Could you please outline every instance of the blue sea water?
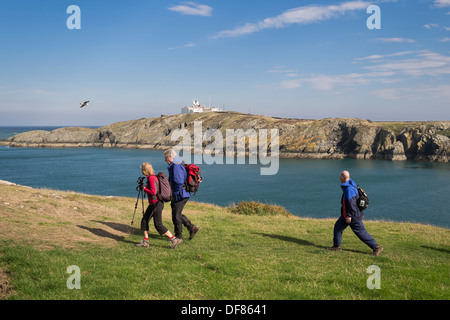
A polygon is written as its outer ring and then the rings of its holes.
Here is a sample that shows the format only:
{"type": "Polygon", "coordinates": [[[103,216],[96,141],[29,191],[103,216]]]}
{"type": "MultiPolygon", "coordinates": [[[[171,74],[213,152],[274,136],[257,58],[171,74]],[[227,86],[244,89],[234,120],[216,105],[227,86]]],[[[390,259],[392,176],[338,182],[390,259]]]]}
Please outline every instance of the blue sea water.
{"type": "MultiPolygon", "coordinates": [[[[355,181],[366,190],[370,198],[370,207],[364,212],[367,219],[425,223],[450,228],[450,163],[411,162],[395,162],[376,160],[357,160],[353,159],[337,160],[280,159],[279,170],[276,175],[260,175],[260,165],[247,164],[200,165],[203,173],[204,179],[197,194],[192,197],[193,201],[206,202],[225,206],[245,200],[251,200],[281,205],[297,216],[321,218],[337,218],[339,214],[341,192],[339,178],[339,173],[343,170],[348,170],[355,181]]],[[[11,148],[0,145],[0,179],[32,187],[74,191],[91,194],[136,197],[136,179],[141,176],[140,165],[144,162],[151,162],[156,171],[168,171],[162,151],[148,150],[91,148],[60,149],[34,148],[11,148]]],[[[35,128],[10,128],[0,127],[0,139],[5,138],[21,130],[28,131],[35,128]]],[[[134,199],[130,204],[130,211],[134,211],[134,199]]],[[[50,130],[57,127],[43,129],[50,130]]]]}

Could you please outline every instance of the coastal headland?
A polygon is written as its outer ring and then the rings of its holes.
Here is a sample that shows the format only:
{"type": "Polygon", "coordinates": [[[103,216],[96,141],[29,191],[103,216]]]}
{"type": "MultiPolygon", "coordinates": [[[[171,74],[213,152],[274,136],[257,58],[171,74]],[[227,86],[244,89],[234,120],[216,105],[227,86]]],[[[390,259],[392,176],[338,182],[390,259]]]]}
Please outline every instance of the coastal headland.
{"type": "MultiPolygon", "coordinates": [[[[204,133],[208,130],[219,130],[224,138],[227,130],[241,130],[245,134],[251,130],[266,130],[277,129],[279,133],[279,158],[341,159],[346,158],[396,160],[414,160],[448,162],[450,157],[450,121],[392,121],[379,122],[354,118],[328,118],[317,120],[283,118],[246,114],[235,112],[211,112],[204,113],[166,115],[159,117],[118,122],[95,129],[82,127],[66,127],[50,131],[39,130],[21,133],[1,141],[0,145],[6,145],[12,147],[94,147],[152,149],[161,150],[176,146],[180,142],[173,138],[173,133],[180,129],[188,131],[194,137],[194,122],[201,122],[204,133]]],[[[247,135],[245,145],[246,153],[254,137],[247,135]]],[[[208,143],[203,138],[202,147],[206,147],[208,143]]],[[[268,148],[270,149],[271,140],[269,135],[268,148]]]]}

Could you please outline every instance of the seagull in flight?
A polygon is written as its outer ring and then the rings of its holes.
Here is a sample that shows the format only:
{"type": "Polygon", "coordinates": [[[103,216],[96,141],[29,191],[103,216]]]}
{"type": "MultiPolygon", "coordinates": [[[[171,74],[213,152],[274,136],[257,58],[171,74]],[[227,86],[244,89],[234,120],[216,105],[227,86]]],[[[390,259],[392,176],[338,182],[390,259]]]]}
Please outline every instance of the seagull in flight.
{"type": "Polygon", "coordinates": [[[80,108],[84,108],[83,107],[88,105],[90,101],[83,101],[85,102],[79,104],[81,105],[80,108]]]}

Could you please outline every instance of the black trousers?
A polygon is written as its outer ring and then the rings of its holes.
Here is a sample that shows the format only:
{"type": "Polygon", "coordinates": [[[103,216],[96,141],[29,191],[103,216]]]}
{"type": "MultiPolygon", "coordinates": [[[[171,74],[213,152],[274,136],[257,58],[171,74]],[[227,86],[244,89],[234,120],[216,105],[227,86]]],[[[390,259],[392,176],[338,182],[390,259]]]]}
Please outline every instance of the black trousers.
{"type": "Polygon", "coordinates": [[[172,220],[174,225],[175,237],[182,239],[182,228],[183,224],[190,232],[194,226],[191,222],[186,216],[182,214],[182,211],[189,198],[184,198],[183,200],[176,202],[172,201],[171,203],[172,213],[172,220]]]}
{"type": "Polygon", "coordinates": [[[149,223],[152,216],[153,218],[155,228],[160,235],[166,234],[165,233],[169,230],[163,225],[162,220],[162,212],[164,207],[164,203],[160,200],[156,203],[148,206],[141,221],[141,230],[144,231],[149,231],[149,223]],[[152,215],[153,212],[153,217],[152,215]]]}

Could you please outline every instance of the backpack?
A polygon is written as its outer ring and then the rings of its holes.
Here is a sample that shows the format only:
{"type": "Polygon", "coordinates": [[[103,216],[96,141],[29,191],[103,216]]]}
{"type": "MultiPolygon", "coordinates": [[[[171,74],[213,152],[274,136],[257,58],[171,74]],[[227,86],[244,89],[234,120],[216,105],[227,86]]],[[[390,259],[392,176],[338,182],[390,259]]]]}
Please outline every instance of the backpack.
{"type": "Polygon", "coordinates": [[[185,164],[183,161],[183,166],[185,167],[187,175],[186,174],[186,179],[184,184],[183,187],[187,192],[194,193],[194,194],[198,191],[199,185],[202,181],[202,177],[200,168],[197,165],[193,164],[185,164]]]}
{"type": "Polygon", "coordinates": [[[158,199],[164,202],[168,202],[171,201],[172,197],[172,192],[170,184],[166,174],[164,172],[160,172],[156,175],[159,183],[159,186],[157,194],[158,199]]]}
{"type": "Polygon", "coordinates": [[[357,203],[359,210],[362,211],[366,209],[369,205],[369,198],[367,194],[363,189],[358,186],[357,189],[359,196],[357,203]]]}

